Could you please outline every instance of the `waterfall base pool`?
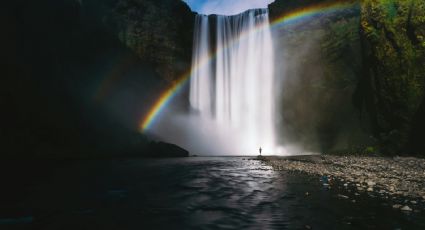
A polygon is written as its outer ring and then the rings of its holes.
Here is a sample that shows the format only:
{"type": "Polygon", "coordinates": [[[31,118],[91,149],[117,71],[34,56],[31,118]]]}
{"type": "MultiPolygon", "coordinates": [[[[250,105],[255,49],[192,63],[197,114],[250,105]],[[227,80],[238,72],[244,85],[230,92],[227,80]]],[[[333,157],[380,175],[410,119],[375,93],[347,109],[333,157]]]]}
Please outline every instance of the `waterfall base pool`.
{"type": "Polygon", "coordinates": [[[12,163],[7,167],[2,167],[2,182],[0,217],[0,229],[184,229],[425,229],[425,216],[423,212],[406,214],[394,209],[382,201],[365,196],[356,196],[348,194],[351,199],[342,199],[337,196],[341,191],[323,187],[320,178],[297,173],[277,172],[260,162],[248,157],[192,157],[175,159],[135,159],[91,160],[62,163],[55,162],[44,165],[34,162],[32,167],[12,178],[13,171],[6,174],[4,170],[13,170],[12,163]]]}

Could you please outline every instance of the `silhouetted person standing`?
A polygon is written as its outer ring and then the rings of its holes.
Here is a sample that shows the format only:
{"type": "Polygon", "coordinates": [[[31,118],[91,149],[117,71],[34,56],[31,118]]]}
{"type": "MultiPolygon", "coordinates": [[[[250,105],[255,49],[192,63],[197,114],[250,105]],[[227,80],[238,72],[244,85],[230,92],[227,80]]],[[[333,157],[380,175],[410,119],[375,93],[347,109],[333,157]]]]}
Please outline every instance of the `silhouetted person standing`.
{"type": "Polygon", "coordinates": [[[261,156],[262,150],[261,146],[259,149],[260,156],[261,156]]]}

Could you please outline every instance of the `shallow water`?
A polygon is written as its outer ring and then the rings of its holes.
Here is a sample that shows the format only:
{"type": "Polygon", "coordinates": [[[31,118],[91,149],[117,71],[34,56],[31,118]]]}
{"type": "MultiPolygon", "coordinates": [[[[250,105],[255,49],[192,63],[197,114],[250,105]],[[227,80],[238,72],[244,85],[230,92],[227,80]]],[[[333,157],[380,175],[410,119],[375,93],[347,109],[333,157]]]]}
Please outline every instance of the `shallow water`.
{"type": "Polygon", "coordinates": [[[0,211],[0,229],[187,229],[305,229],[310,227],[314,229],[425,229],[425,216],[422,212],[407,214],[395,210],[383,201],[370,198],[364,195],[358,196],[334,188],[330,190],[322,185],[320,178],[297,173],[277,172],[260,162],[244,157],[194,157],[173,159],[137,159],[80,161],[67,164],[45,173],[43,177],[31,179],[31,175],[27,175],[27,183],[14,183],[21,192],[16,192],[10,200],[2,194],[2,201],[7,201],[0,211]],[[349,199],[338,198],[338,194],[349,195],[349,199]]]}

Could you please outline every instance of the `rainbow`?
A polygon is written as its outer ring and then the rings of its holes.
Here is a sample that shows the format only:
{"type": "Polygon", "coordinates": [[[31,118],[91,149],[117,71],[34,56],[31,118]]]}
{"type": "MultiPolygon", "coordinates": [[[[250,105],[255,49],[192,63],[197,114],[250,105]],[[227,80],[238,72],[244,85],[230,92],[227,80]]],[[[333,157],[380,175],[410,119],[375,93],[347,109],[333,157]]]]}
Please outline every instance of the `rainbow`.
{"type": "MultiPolygon", "coordinates": [[[[218,53],[225,49],[234,45],[238,41],[234,41],[229,46],[217,49],[216,53],[210,54],[201,61],[198,66],[195,66],[184,74],[169,88],[162,93],[140,122],[139,129],[143,132],[148,131],[159,117],[161,113],[180,90],[189,80],[193,72],[214,60],[218,53]]],[[[307,7],[301,8],[285,14],[277,18],[270,23],[271,27],[274,28],[296,23],[305,20],[321,15],[333,13],[342,10],[354,8],[356,4],[352,2],[340,1],[335,2],[327,2],[319,4],[315,4],[307,7]]]]}
{"type": "Polygon", "coordinates": [[[278,27],[282,26],[296,23],[302,21],[313,18],[320,15],[331,14],[340,11],[353,8],[357,5],[356,1],[335,1],[331,2],[326,2],[312,5],[294,10],[294,11],[287,13],[275,19],[271,23],[271,27],[278,27]]]}
{"type": "Polygon", "coordinates": [[[164,108],[168,105],[177,94],[184,85],[186,82],[188,78],[189,80],[191,73],[191,71],[190,71],[186,73],[175,82],[174,82],[172,86],[161,94],[149,111],[140,124],[140,130],[145,131],[149,129],[152,124],[153,124],[155,119],[159,117],[159,115],[164,108]]]}

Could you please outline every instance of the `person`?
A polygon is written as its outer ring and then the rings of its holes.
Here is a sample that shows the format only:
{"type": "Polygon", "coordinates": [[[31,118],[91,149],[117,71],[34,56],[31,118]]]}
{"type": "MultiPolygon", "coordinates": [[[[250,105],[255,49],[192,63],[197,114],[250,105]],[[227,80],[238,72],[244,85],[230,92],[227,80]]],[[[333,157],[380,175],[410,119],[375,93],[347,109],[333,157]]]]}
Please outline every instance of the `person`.
{"type": "Polygon", "coordinates": [[[260,156],[261,156],[262,150],[261,146],[259,149],[260,156]]]}

